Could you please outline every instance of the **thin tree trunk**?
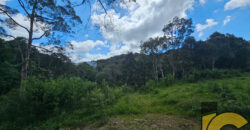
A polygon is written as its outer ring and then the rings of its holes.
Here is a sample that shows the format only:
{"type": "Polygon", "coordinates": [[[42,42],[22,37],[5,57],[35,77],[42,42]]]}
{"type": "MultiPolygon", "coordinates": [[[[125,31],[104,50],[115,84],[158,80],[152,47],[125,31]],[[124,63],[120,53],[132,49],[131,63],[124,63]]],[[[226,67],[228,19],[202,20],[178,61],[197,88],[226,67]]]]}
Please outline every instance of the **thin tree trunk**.
{"type": "Polygon", "coordinates": [[[22,65],[21,76],[21,85],[20,87],[22,91],[25,91],[24,82],[27,78],[27,76],[29,64],[30,57],[31,47],[33,39],[33,29],[34,21],[35,11],[37,4],[37,2],[36,2],[33,7],[32,12],[30,19],[30,27],[29,31],[28,44],[26,48],[26,53],[25,58],[22,65]]]}
{"type": "Polygon", "coordinates": [[[212,69],[214,72],[215,68],[215,59],[212,59],[212,69]]]}
{"type": "Polygon", "coordinates": [[[153,66],[154,72],[154,76],[157,82],[158,82],[158,73],[157,60],[156,55],[153,55],[153,66]]]}
{"type": "Polygon", "coordinates": [[[174,80],[175,78],[175,73],[176,75],[175,69],[174,65],[173,67],[172,65],[172,73],[174,80]]]}
{"type": "Polygon", "coordinates": [[[162,68],[162,64],[160,64],[160,69],[162,78],[164,78],[165,77],[164,72],[162,68]]]}
{"type": "MultiPolygon", "coordinates": [[[[174,61],[175,63],[174,59],[175,61],[174,56],[174,52],[170,52],[169,62],[172,69],[172,74],[173,78],[175,78],[176,70],[175,64],[174,61]]],[[[173,49],[172,51],[174,51],[173,49]]]]}

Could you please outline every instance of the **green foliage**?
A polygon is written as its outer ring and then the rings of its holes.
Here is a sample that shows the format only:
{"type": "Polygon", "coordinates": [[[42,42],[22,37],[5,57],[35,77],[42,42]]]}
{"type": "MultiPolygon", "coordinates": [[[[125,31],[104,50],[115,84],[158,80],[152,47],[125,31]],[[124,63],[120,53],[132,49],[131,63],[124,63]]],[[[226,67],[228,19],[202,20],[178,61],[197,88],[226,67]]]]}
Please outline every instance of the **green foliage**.
{"type": "Polygon", "coordinates": [[[167,37],[151,39],[142,46],[142,50],[145,54],[136,54],[130,53],[110,58],[106,60],[100,60],[96,62],[96,66],[92,66],[87,63],[81,63],[76,65],[71,62],[70,58],[61,53],[48,55],[40,53],[37,49],[32,48],[29,63],[30,68],[28,72],[29,77],[23,84],[26,91],[20,91],[17,87],[20,81],[19,74],[21,59],[19,49],[25,51],[26,43],[20,38],[7,42],[0,39],[0,113],[0,129],[58,129],[64,126],[68,126],[78,124],[84,125],[95,121],[101,118],[105,123],[105,118],[114,115],[139,114],[151,113],[170,114],[193,116],[200,118],[201,102],[218,102],[219,112],[223,112],[232,111],[244,115],[249,121],[250,117],[250,99],[248,95],[250,93],[249,82],[250,78],[248,73],[244,73],[249,69],[250,63],[250,46],[249,42],[229,34],[221,34],[217,32],[213,34],[205,41],[197,41],[192,37],[188,37],[192,31],[191,20],[179,19],[175,18],[175,23],[171,23],[162,30],[167,34],[173,34],[172,29],[183,24],[188,25],[186,31],[184,26],[178,30],[180,35],[175,39],[164,39],[167,37]],[[21,44],[21,48],[17,47],[21,44]]]}
{"type": "MultiPolygon", "coordinates": [[[[110,111],[114,112],[114,114],[119,114],[123,115],[132,114],[140,114],[153,113],[170,114],[181,115],[194,116],[200,119],[201,115],[201,102],[218,102],[218,107],[219,113],[230,112],[235,112],[241,114],[249,120],[250,118],[249,111],[250,99],[248,95],[249,89],[249,82],[250,78],[248,73],[248,76],[240,77],[229,78],[218,80],[206,80],[195,83],[184,83],[172,85],[171,87],[165,88],[153,88],[153,90],[157,90],[158,93],[153,93],[153,92],[145,94],[146,93],[137,93],[129,94],[119,99],[118,103],[114,105],[110,111]]],[[[249,124],[245,129],[247,130],[249,128],[249,124]]]]}
{"type": "Polygon", "coordinates": [[[23,125],[27,125],[27,123],[32,123],[41,121],[49,118],[55,116],[59,115],[63,112],[72,111],[72,110],[82,108],[86,102],[86,96],[90,90],[92,90],[96,85],[96,84],[88,81],[84,81],[79,78],[71,78],[67,79],[62,77],[54,80],[52,79],[47,80],[42,78],[31,77],[24,83],[26,90],[22,97],[20,99],[20,91],[14,90],[6,95],[2,97],[1,104],[6,104],[1,107],[0,112],[2,116],[1,118],[1,122],[9,122],[3,124],[8,124],[11,126],[21,127],[23,125]]]}
{"type": "Polygon", "coordinates": [[[76,67],[77,71],[77,76],[83,78],[81,79],[85,79],[91,81],[95,81],[96,75],[96,70],[91,66],[87,63],[80,63],[82,64],[78,64],[76,67]]]}
{"type": "Polygon", "coordinates": [[[153,90],[153,88],[157,86],[157,82],[154,80],[150,80],[146,82],[145,86],[140,89],[144,92],[149,92],[153,90]]]}
{"type": "Polygon", "coordinates": [[[158,86],[163,87],[169,86],[173,84],[174,82],[174,77],[171,75],[169,74],[165,77],[160,79],[159,84],[158,82],[158,86]]]}
{"type": "Polygon", "coordinates": [[[195,70],[191,73],[186,76],[185,76],[184,80],[188,81],[189,82],[194,82],[204,79],[215,79],[228,78],[236,76],[240,76],[241,72],[238,70],[217,70],[219,69],[214,70],[210,70],[206,69],[208,70],[203,70],[199,71],[195,70]]]}
{"type": "MultiPolygon", "coordinates": [[[[169,42],[163,42],[165,37],[159,37],[154,39],[150,39],[141,45],[142,54],[135,54],[129,53],[125,55],[116,56],[105,60],[101,60],[97,61],[97,78],[100,83],[104,79],[111,85],[117,86],[126,85],[133,86],[138,88],[144,86],[148,80],[152,79],[157,80],[167,75],[171,74],[175,79],[180,80],[184,79],[190,82],[195,82],[204,79],[210,79],[225,78],[238,75],[242,72],[246,72],[249,68],[250,62],[249,56],[250,52],[250,45],[248,41],[230,34],[223,34],[216,32],[204,41],[196,41],[195,38],[185,35],[185,38],[182,37],[175,39],[177,43],[170,43],[173,44],[182,44],[177,46],[175,50],[170,49],[174,47],[164,48],[163,45],[169,42]]],[[[173,24],[169,24],[170,28],[176,25],[173,24]]],[[[171,34],[171,29],[169,30],[171,34]]],[[[190,24],[189,20],[188,24],[190,24]]]]}
{"type": "Polygon", "coordinates": [[[100,118],[111,113],[103,111],[107,108],[113,105],[123,94],[123,88],[113,88],[109,87],[105,81],[98,87],[96,83],[88,81],[84,81],[80,78],[68,78],[60,77],[56,79],[47,79],[43,77],[29,77],[27,81],[26,80],[24,84],[26,89],[24,93],[20,98],[20,93],[19,89],[14,89],[6,95],[2,96],[0,102],[0,114],[2,115],[0,119],[0,129],[20,129],[25,127],[30,128],[36,127],[39,129],[51,129],[57,128],[62,125],[72,124],[81,120],[91,120],[96,118],[100,118]],[[43,126],[39,127],[45,122],[49,123],[49,126],[43,126]],[[56,120],[56,124],[50,120],[56,120]]]}
{"type": "Polygon", "coordinates": [[[19,84],[19,72],[17,67],[16,64],[15,59],[16,61],[16,57],[13,53],[13,50],[12,50],[10,45],[6,42],[0,39],[0,95],[5,94],[11,90],[12,88],[16,88],[19,84]]]}

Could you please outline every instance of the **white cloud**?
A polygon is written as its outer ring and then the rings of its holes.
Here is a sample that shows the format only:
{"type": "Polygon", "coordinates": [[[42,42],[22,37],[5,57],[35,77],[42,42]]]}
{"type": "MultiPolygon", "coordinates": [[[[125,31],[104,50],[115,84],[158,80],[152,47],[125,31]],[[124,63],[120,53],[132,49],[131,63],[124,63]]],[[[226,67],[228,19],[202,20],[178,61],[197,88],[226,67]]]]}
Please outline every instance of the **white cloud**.
{"type": "MultiPolygon", "coordinates": [[[[12,29],[10,28],[5,29],[9,32],[9,34],[15,37],[23,37],[27,38],[28,36],[28,32],[23,28],[18,26],[12,29]]],[[[13,18],[13,19],[23,26],[29,29],[30,25],[29,19],[25,16],[20,13],[17,14],[11,17],[13,18]]],[[[41,27],[44,27],[49,28],[49,26],[43,23],[39,22],[35,22],[34,25],[34,37],[39,37],[43,34],[43,30],[42,32],[41,27]]]]}
{"type": "Polygon", "coordinates": [[[92,54],[88,53],[84,56],[86,57],[81,60],[84,62],[94,61],[102,59],[106,59],[110,57],[109,55],[101,54],[92,54]]]}
{"type": "MultiPolygon", "coordinates": [[[[6,2],[11,0],[0,0],[0,4],[5,5],[6,5],[6,2]]],[[[2,14],[0,14],[0,18],[6,18],[6,16],[2,14]]]]}
{"type": "Polygon", "coordinates": [[[203,5],[206,3],[206,0],[199,0],[200,4],[203,5]]]}
{"type": "Polygon", "coordinates": [[[86,62],[91,61],[95,61],[97,60],[110,58],[110,57],[118,55],[125,54],[129,52],[130,52],[130,48],[129,48],[126,46],[122,46],[121,48],[113,51],[108,52],[110,53],[104,54],[99,54],[101,53],[97,54],[93,54],[87,53],[85,54],[85,58],[83,58],[79,61],[86,62]]]}
{"type": "MultiPolygon", "coordinates": [[[[131,52],[130,48],[126,46],[122,46],[118,49],[112,49],[114,50],[109,52],[106,54],[102,54],[100,53],[92,54],[88,52],[95,47],[91,46],[89,47],[83,47],[84,49],[78,49],[82,47],[77,47],[78,48],[77,50],[75,49],[72,51],[68,50],[67,52],[70,52],[69,56],[73,62],[77,62],[75,63],[82,62],[95,61],[97,60],[110,58],[110,57],[118,55],[125,54],[129,52],[131,52]],[[84,57],[84,58],[82,57],[83,55],[84,57]]],[[[95,44],[96,50],[101,50],[100,46],[105,47],[109,47],[111,51],[112,48],[105,43],[106,44],[95,44]]],[[[89,44],[93,44],[93,41],[89,41],[88,45],[89,44]]],[[[136,50],[137,52],[140,50],[136,50]]]]}
{"type": "Polygon", "coordinates": [[[0,4],[5,5],[7,3],[4,3],[11,0],[0,0],[0,4]]]}
{"type": "MultiPolygon", "coordinates": [[[[94,48],[96,48],[96,50],[100,50],[102,46],[103,47],[108,47],[106,40],[105,42],[98,40],[96,41],[89,40],[85,41],[76,42],[78,41],[72,41],[70,42],[73,47],[73,48],[70,46],[68,46],[69,44],[65,46],[65,51],[62,52],[69,57],[72,61],[76,63],[97,60],[111,57],[110,54],[106,55],[100,54],[90,54],[89,51],[90,51],[94,48]]],[[[50,54],[51,54],[51,51],[55,53],[59,52],[60,51],[56,48],[61,46],[51,45],[45,45],[47,46],[42,46],[42,48],[37,47],[37,48],[41,53],[50,54]],[[50,52],[46,52],[46,49],[47,50],[50,50],[50,52]]],[[[40,46],[40,44],[34,43],[35,46],[40,46]]]]}
{"type": "Polygon", "coordinates": [[[120,6],[124,9],[128,11],[125,15],[119,13],[112,9],[108,10],[108,14],[96,12],[92,15],[92,24],[100,26],[100,31],[103,37],[111,42],[110,49],[110,53],[106,54],[106,56],[110,56],[127,53],[128,51],[135,52],[140,52],[140,41],[144,41],[153,36],[162,35],[162,29],[172,18],[176,16],[181,17],[186,17],[186,11],[192,9],[193,4],[195,0],[136,0],[136,3],[132,2],[126,2],[130,0],[125,0],[125,4],[121,2],[120,6]]]}
{"type": "Polygon", "coordinates": [[[96,41],[88,40],[86,41],[80,41],[82,42],[73,41],[69,42],[73,45],[73,49],[72,49],[68,47],[66,47],[66,51],[73,62],[79,62],[95,60],[96,59],[92,59],[95,58],[102,57],[98,55],[94,56],[90,55],[88,52],[92,50],[93,48],[97,47],[97,49],[101,47],[108,47],[107,42],[105,42],[98,40],[96,41]],[[84,56],[85,56],[85,58],[81,57],[84,56]],[[89,60],[90,59],[92,60],[89,60]]]}
{"type": "Polygon", "coordinates": [[[245,7],[249,5],[250,5],[250,0],[229,0],[231,1],[227,2],[224,8],[226,10],[231,10],[237,8],[245,7]]]}
{"type": "Polygon", "coordinates": [[[207,29],[208,28],[212,27],[218,24],[219,23],[213,20],[215,19],[207,19],[206,22],[206,24],[197,24],[196,27],[196,31],[199,32],[199,37],[203,36],[203,30],[207,29]]]}
{"type": "Polygon", "coordinates": [[[75,41],[71,41],[71,43],[73,46],[73,50],[69,51],[72,52],[73,52],[79,55],[81,54],[85,54],[94,48],[94,47],[99,46],[104,46],[107,44],[102,41],[98,41],[100,40],[95,41],[95,42],[91,40],[86,40],[88,41],[79,42],[75,41]]]}
{"type": "Polygon", "coordinates": [[[218,13],[219,12],[218,8],[217,10],[214,10],[213,13],[218,13]]]}
{"type": "Polygon", "coordinates": [[[223,25],[225,25],[229,22],[231,21],[231,16],[227,16],[223,22],[223,25]]]}

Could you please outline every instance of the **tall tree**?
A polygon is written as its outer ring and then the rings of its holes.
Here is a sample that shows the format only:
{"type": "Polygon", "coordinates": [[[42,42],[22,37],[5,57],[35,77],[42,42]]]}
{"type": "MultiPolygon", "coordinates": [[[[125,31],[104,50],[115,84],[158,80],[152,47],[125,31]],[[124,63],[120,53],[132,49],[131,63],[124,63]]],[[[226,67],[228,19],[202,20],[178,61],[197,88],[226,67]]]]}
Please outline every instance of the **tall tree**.
{"type": "Polygon", "coordinates": [[[159,58],[159,54],[162,53],[161,47],[162,43],[162,38],[158,37],[154,38],[151,38],[147,41],[142,44],[141,47],[141,51],[142,53],[150,55],[152,60],[153,70],[155,79],[158,80],[158,77],[159,69],[162,75],[162,77],[164,77],[164,73],[163,72],[161,64],[160,66],[159,58]]]}
{"type": "Polygon", "coordinates": [[[170,50],[169,53],[169,58],[168,58],[170,65],[172,69],[172,74],[174,78],[177,70],[177,62],[176,64],[178,54],[175,52],[177,52],[176,50],[183,46],[185,39],[189,37],[193,31],[192,21],[191,19],[187,19],[175,17],[175,18],[166,25],[163,29],[165,42],[163,42],[163,47],[168,50],[170,50]]]}
{"type": "MultiPolygon", "coordinates": [[[[22,9],[24,13],[23,14],[27,19],[29,23],[29,26],[24,25],[19,21],[15,20],[14,16],[19,13],[18,8],[20,7],[10,7],[6,5],[0,5],[0,14],[4,15],[8,18],[4,19],[1,19],[0,22],[4,23],[8,28],[15,29],[16,27],[20,27],[24,29],[28,35],[26,48],[25,53],[21,52],[22,63],[21,76],[21,81],[25,81],[27,77],[27,73],[32,45],[34,40],[39,40],[45,36],[51,38],[50,42],[53,42],[54,44],[58,44],[61,42],[58,40],[54,40],[56,32],[60,32],[71,33],[72,31],[72,27],[76,25],[76,23],[81,23],[81,19],[77,16],[73,7],[70,0],[57,0],[59,1],[53,0],[17,0],[19,5],[22,9]],[[43,32],[39,37],[34,37],[34,33],[37,31],[41,31],[43,32]],[[38,26],[42,24],[46,26],[38,26]]],[[[10,35],[1,26],[0,31],[1,36],[15,37],[10,35]]],[[[21,85],[22,88],[22,82],[21,85]]]]}

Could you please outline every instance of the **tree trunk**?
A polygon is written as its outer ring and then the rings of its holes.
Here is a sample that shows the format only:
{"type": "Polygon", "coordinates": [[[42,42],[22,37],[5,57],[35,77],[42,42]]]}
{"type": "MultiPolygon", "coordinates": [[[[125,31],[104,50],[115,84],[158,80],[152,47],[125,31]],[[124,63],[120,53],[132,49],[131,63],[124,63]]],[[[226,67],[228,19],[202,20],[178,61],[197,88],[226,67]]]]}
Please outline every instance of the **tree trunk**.
{"type": "Polygon", "coordinates": [[[20,87],[22,91],[21,92],[25,91],[24,82],[27,78],[28,69],[30,57],[31,48],[33,39],[33,29],[34,21],[35,11],[37,4],[37,2],[36,2],[33,7],[32,12],[30,19],[30,25],[29,34],[28,41],[27,45],[28,44],[26,48],[26,54],[24,60],[22,64],[21,77],[21,85],[20,87]]]}
{"type": "Polygon", "coordinates": [[[169,62],[172,69],[172,75],[174,79],[175,77],[176,72],[175,61],[174,56],[174,52],[170,52],[169,62]]]}
{"type": "Polygon", "coordinates": [[[214,72],[215,68],[215,59],[212,59],[212,69],[214,72]]]}
{"type": "Polygon", "coordinates": [[[155,55],[153,55],[153,66],[154,72],[154,76],[157,82],[158,82],[158,70],[157,63],[158,65],[157,56],[155,55]]]}
{"type": "Polygon", "coordinates": [[[164,78],[165,77],[164,72],[162,68],[162,64],[160,64],[160,69],[162,78],[164,78]]]}
{"type": "MultiPolygon", "coordinates": [[[[21,70],[21,90],[24,91],[25,91],[24,85],[23,84],[26,79],[27,79],[28,68],[29,66],[30,54],[31,48],[30,50],[32,43],[32,39],[31,37],[31,41],[30,38],[29,38],[28,45],[27,45],[25,58],[22,65],[21,70]]],[[[33,34],[29,34],[29,37],[31,36],[32,37],[32,35],[33,34]]]]}
{"type": "Polygon", "coordinates": [[[176,75],[175,68],[173,65],[172,69],[172,73],[174,80],[175,78],[175,73],[176,75]]]}
{"type": "Polygon", "coordinates": [[[156,63],[154,61],[153,65],[154,77],[157,82],[158,82],[158,72],[156,63]]]}

